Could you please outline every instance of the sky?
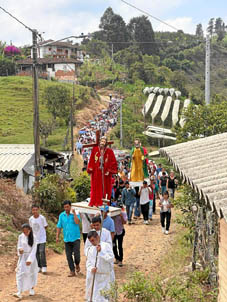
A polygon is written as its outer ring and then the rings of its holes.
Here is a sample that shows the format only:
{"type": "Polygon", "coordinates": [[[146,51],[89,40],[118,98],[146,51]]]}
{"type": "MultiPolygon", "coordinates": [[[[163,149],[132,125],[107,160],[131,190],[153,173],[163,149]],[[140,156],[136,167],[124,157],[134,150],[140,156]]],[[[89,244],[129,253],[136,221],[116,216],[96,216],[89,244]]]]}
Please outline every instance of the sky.
{"type": "MultiPolygon", "coordinates": [[[[0,0],[0,6],[7,10],[14,15],[29,27],[37,29],[42,35],[45,40],[50,39],[57,40],[72,35],[78,36],[82,33],[86,34],[98,30],[100,18],[108,7],[112,7],[115,13],[120,14],[124,19],[126,23],[133,17],[142,15],[142,13],[124,3],[120,0],[18,0],[0,0]]],[[[133,5],[157,17],[179,29],[187,33],[195,33],[196,25],[201,22],[205,31],[209,20],[213,17],[215,18],[220,17],[227,23],[227,0],[126,0],[133,5]]],[[[19,46],[31,44],[31,33],[20,24],[0,9],[0,40],[8,44],[12,41],[14,45],[19,46]]],[[[149,18],[155,31],[173,31],[173,29],[161,23],[149,18]]]]}

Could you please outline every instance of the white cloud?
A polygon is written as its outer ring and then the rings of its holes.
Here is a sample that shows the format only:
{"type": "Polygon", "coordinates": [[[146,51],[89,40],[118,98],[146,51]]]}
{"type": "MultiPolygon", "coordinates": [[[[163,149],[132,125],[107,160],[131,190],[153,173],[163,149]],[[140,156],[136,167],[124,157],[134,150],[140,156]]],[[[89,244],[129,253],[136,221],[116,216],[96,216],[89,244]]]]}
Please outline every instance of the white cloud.
{"type": "MultiPolygon", "coordinates": [[[[70,11],[69,7],[73,0],[37,0],[33,1],[21,0],[16,2],[15,0],[2,0],[1,6],[9,11],[29,27],[37,29],[40,33],[44,32],[43,36],[47,39],[51,38],[54,39],[60,39],[67,36],[74,35],[80,35],[81,32],[86,33],[94,31],[98,28],[99,20],[99,16],[88,11],[70,11]]],[[[12,40],[15,45],[31,44],[31,33],[15,20],[1,10],[0,11],[0,28],[2,29],[0,35],[0,40],[5,41],[8,43],[12,40]]]]}
{"type": "MultiPolygon", "coordinates": [[[[184,17],[180,18],[164,20],[167,23],[175,27],[180,30],[183,30],[184,32],[194,34],[195,32],[196,25],[193,22],[192,18],[187,17],[184,17]]],[[[157,31],[174,31],[171,28],[163,24],[159,24],[155,29],[157,31]]]]}
{"type": "MultiPolygon", "coordinates": [[[[44,38],[60,39],[67,36],[74,35],[79,35],[81,32],[86,33],[94,31],[98,29],[99,21],[104,11],[108,6],[112,7],[114,11],[122,16],[127,23],[130,18],[143,14],[119,0],[22,0],[18,1],[12,0],[1,0],[1,6],[8,10],[26,24],[32,28],[36,28],[40,32],[45,32],[44,38]]],[[[31,44],[31,33],[26,29],[1,10],[0,11],[0,40],[5,41],[8,43],[12,40],[15,45],[31,44]]],[[[162,19],[162,16],[170,15],[174,15],[174,9],[188,0],[167,0],[163,1],[157,0],[125,0],[132,4],[162,19]]],[[[192,20],[189,18],[174,18],[166,21],[187,32],[195,32],[192,28],[192,20]]],[[[155,30],[160,29],[160,23],[155,22],[151,19],[153,25],[155,30]]]]}

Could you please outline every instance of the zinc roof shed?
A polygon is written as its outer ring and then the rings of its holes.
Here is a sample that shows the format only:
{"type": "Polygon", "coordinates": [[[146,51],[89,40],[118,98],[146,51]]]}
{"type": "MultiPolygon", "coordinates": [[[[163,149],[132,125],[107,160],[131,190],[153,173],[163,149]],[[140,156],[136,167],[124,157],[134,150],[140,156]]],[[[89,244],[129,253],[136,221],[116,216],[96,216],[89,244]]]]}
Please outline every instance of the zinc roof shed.
{"type": "Polygon", "coordinates": [[[8,172],[12,171],[14,172],[18,171],[19,172],[31,158],[34,153],[34,145],[32,144],[0,144],[0,171],[3,172],[8,172]]]}

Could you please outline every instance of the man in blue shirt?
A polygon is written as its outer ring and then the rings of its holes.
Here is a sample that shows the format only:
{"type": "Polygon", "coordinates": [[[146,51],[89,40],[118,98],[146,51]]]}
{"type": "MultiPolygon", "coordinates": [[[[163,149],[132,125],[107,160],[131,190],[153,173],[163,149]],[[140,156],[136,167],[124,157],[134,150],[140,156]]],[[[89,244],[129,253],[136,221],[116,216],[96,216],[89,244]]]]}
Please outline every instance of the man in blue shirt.
{"type": "Polygon", "coordinates": [[[56,242],[58,243],[59,241],[59,236],[62,228],[63,230],[63,236],[64,238],[66,255],[68,263],[70,270],[70,274],[67,276],[71,277],[75,276],[75,266],[76,264],[76,272],[79,273],[80,271],[80,229],[79,225],[80,221],[80,216],[76,214],[75,210],[73,209],[71,214],[71,202],[67,200],[63,202],[64,209],[65,211],[60,214],[57,226],[56,242]],[[73,258],[73,253],[74,255],[74,261],[73,258]],[[74,264],[75,261],[75,265],[74,264]]]}
{"type": "Polygon", "coordinates": [[[113,241],[115,234],[115,227],[113,219],[109,216],[108,215],[109,210],[109,206],[102,206],[101,209],[101,211],[105,213],[102,213],[102,216],[104,218],[102,227],[110,231],[112,239],[113,241]]]}

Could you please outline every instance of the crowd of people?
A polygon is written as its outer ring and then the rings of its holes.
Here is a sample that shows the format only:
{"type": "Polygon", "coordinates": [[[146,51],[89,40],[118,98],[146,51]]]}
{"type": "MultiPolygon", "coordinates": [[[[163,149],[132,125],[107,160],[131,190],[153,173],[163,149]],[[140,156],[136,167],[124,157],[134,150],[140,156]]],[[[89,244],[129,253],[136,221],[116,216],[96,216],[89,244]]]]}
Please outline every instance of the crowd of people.
{"type": "MultiPolygon", "coordinates": [[[[111,174],[105,173],[102,177],[109,178],[111,196],[108,205],[105,204],[99,207],[100,211],[94,214],[87,214],[83,211],[77,212],[73,209],[69,200],[63,202],[64,211],[59,215],[56,234],[56,244],[60,239],[60,235],[62,230],[69,271],[68,277],[75,277],[80,273],[81,249],[81,237],[84,242],[84,255],[86,259],[86,302],[109,302],[108,294],[102,295],[103,290],[108,290],[111,283],[115,281],[114,264],[122,268],[124,255],[123,242],[126,233],[125,224],[132,225],[142,217],[144,225],[152,225],[153,214],[157,211],[157,201],[160,208],[160,221],[163,234],[168,235],[171,221],[171,213],[172,203],[178,183],[174,171],[167,172],[161,163],[157,165],[154,161],[147,159],[147,151],[141,145],[137,138],[131,155],[126,156],[117,162],[115,158],[116,169],[111,166],[111,174]],[[145,179],[140,182],[132,181],[132,173],[135,180],[138,175],[137,170],[131,165],[132,161],[137,162],[145,162],[147,173],[143,175],[145,179]],[[118,214],[111,218],[109,205],[119,209],[118,214]]],[[[44,274],[48,271],[45,251],[47,222],[44,216],[40,214],[39,206],[32,205],[32,214],[27,224],[22,225],[22,233],[19,237],[17,249],[19,258],[16,272],[17,290],[19,290],[13,295],[21,300],[23,291],[29,291],[30,296],[35,294],[34,287],[36,286],[39,272],[44,274]]],[[[100,130],[102,136],[106,134],[108,130],[116,125],[117,119],[117,111],[122,100],[111,96],[108,109],[104,110],[91,121],[81,130],[76,145],[76,150],[83,158],[84,165],[83,170],[94,172],[93,168],[90,162],[94,153],[96,158],[94,163],[98,162],[98,152],[94,147],[91,154],[89,148],[83,148],[84,145],[94,143],[96,139],[96,131],[100,130]]],[[[103,154],[103,160],[107,166],[107,159],[110,160],[112,150],[106,150],[103,154]]],[[[100,141],[99,151],[107,145],[107,139],[102,137],[100,141]]],[[[93,184],[93,194],[97,186],[93,184]]],[[[100,174],[100,163],[97,168],[100,174]]]]}
{"type": "MultiPolygon", "coordinates": [[[[172,203],[178,183],[173,171],[167,172],[160,163],[157,167],[154,161],[149,161],[149,170],[150,174],[149,181],[145,180],[141,187],[134,187],[130,185],[129,176],[129,161],[127,157],[119,163],[119,173],[113,177],[113,188],[112,192],[111,205],[121,209],[120,214],[110,218],[108,205],[100,207],[102,215],[98,214],[93,215],[82,213],[77,213],[71,206],[71,202],[67,200],[63,203],[64,210],[59,216],[56,235],[57,244],[62,229],[65,246],[65,251],[69,269],[68,277],[73,277],[80,273],[81,246],[80,241],[82,236],[84,243],[84,254],[87,260],[86,265],[87,272],[86,285],[86,300],[90,301],[92,278],[95,273],[96,275],[92,292],[93,297],[92,301],[99,302],[105,302],[109,300],[100,294],[101,289],[108,289],[110,284],[115,279],[114,272],[114,264],[123,267],[123,241],[125,234],[125,224],[131,225],[142,216],[146,226],[151,223],[153,214],[156,212],[156,207],[157,199],[160,210],[160,220],[163,234],[168,235],[171,221],[171,213],[172,203]],[[96,263],[94,262],[97,256],[96,263]]],[[[34,288],[37,284],[38,272],[45,274],[47,273],[47,266],[45,249],[46,241],[46,234],[47,222],[44,216],[40,214],[39,206],[33,204],[32,209],[32,215],[29,219],[29,223],[22,226],[22,234],[19,236],[17,249],[19,258],[16,273],[17,287],[18,291],[14,297],[22,298],[22,292],[29,290],[30,296],[35,294],[34,288]]]]}
{"type": "Polygon", "coordinates": [[[83,170],[87,169],[88,160],[90,155],[91,149],[87,148],[83,148],[84,145],[94,143],[96,142],[96,131],[99,130],[100,132],[100,137],[105,136],[108,131],[114,127],[117,123],[118,114],[117,112],[120,106],[122,99],[120,98],[116,95],[115,97],[110,97],[109,105],[107,109],[103,109],[101,113],[95,116],[94,119],[89,121],[86,126],[80,129],[78,138],[75,146],[78,154],[81,154],[83,158],[84,166],[83,170]]]}

